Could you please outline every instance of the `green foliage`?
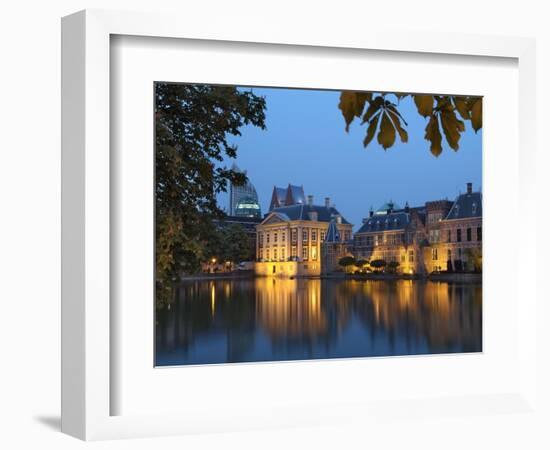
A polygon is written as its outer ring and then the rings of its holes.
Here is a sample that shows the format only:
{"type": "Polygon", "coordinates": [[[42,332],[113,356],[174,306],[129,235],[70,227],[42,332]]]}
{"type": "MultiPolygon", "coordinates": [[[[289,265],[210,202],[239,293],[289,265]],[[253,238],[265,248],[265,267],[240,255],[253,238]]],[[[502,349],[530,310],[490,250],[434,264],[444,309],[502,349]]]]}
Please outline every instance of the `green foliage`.
{"type": "Polygon", "coordinates": [[[343,267],[347,267],[350,266],[355,265],[355,261],[354,257],[350,256],[345,256],[341,258],[340,258],[338,262],[339,265],[343,267]]]}
{"type": "MultiPolygon", "coordinates": [[[[411,96],[419,114],[427,119],[427,124],[425,130],[424,139],[430,142],[430,152],[437,157],[442,153],[442,140],[443,136],[450,147],[457,152],[461,135],[465,130],[464,121],[470,121],[475,132],[482,128],[482,97],[408,94],[394,94],[399,101],[411,96]]],[[[371,93],[352,91],[341,91],[339,107],[344,118],[347,132],[354,118],[362,118],[361,124],[367,124],[367,129],[363,144],[366,148],[376,135],[378,143],[386,150],[394,145],[397,134],[403,143],[408,142],[408,134],[405,128],[407,124],[398,109],[398,104],[387,99],[388,93],[371,93]]]]}
{"type": "Polygon", "coordinates": [[[248,236],[242,226],[238,224],[230,224],[217,230],[216,237],[210,242],[216,246],[210,245],[210,253],[209,258],[215,257],[220,262],[229,262],[233,265],[243,261],[253,259],[254,255],[251,254],[251,249],[248,236]]]}
{"type": "Polygon", "coordinates": [[[385,260],[381,259],[377,259],[370,262],[370,267],[379,270],[383,269],[387,264],[385,260]]]}
{"type": "Polygon", "coordinates": [[[482,252],[481,248],[469,248],[465,250],[465,254],[468,262],[468,265],[473,268],[474,271],[480,273],[482,272],[482,252]]]}
{"type": "Polygon", "coordinates": [[[227,140],[230,135],[239,136],[241,126],[250,124],[265,129],[265,100],[249,91],[239,91],[235,87],[203,85],[157,83],[155,87],[155,105],[156,247],[156,303],[159,308],[170,301],[173,284],[182,273],[196,272],[211,250],[208,243],[215,239],[216,227],[213,221],[224,216],[216,202],[216,194],[227,190],[229,183],[242,184],[246,182],[246,175],[216,165],[226,157],[235,158],[238,149],[227,140]]]}
{"type": "Polygon", "coordinates": [[[354,262],[355,266],[361,268],[369,264],[369,262],[367,260],[363,259],[359,259],[354,262]]]}
{"type": "Polygon", "coordinates": [[[396,261],[390,261],[387,265],[387,270],[392,273],[395,273],[400,265],[400,263],[396,261]]]}

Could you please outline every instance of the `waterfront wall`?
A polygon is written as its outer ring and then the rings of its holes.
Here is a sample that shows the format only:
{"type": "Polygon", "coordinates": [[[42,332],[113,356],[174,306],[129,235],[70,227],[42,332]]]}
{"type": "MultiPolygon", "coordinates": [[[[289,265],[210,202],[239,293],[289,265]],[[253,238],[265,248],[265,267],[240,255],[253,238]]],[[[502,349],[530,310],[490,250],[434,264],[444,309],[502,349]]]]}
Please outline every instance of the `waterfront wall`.
{"type": "Polygon", "coordinates": [[[319,276],[321,273],[321,266],[320,262],[311,262],[285,261],[276,261],[272,262],[256,262],[254,267],[255,269],[255,274],[259,276],[293,277],[300,276],[319,276]]]}

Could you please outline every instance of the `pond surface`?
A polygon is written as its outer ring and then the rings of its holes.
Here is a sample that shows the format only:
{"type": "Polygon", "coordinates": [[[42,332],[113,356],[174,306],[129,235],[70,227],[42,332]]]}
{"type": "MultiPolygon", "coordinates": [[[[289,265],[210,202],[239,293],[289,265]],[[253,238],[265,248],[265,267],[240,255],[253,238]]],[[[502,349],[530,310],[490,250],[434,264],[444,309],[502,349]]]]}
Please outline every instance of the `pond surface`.
{"type": "Polygon", "coordinates": [[[402,280],[393,281],[251,278],[247,279],[205,279],[185,282],[177,291],[175,300],[170,309],[157,312],[156,323],[156,366],[239,362],[269,361],[465,352],[480,352],[482,348],[482,284],[472,284],[402,280]]]}

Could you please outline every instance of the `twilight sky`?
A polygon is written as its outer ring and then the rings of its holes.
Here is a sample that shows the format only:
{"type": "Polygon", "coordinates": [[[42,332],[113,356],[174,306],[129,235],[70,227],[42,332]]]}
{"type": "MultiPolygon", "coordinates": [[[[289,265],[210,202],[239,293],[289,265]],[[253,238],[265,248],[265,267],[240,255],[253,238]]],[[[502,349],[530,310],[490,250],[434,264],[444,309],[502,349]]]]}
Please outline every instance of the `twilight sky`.
{"type": "MultiPolygon", "coordinates": [[[[234,160],[241,169],[245,169],[259,196],[263,215],[268,211],[273,185],[285,187],[290,183],[304,186],[305,195],[313,194],[315,204],[322,204],[327,195],[343,216],[354,225],[354,231],[360,227],[362,218],[368,216],[369,207],[377,208],[390,199],[402,206],[408,201],[411,206],[419,206],[426,201],[447,198],[451,200],[466,189],[466,182],[471,181],[475,190],[481,190],[482,168],[482,129],[476,135],[467,121],[466,130],[460,141],[460,149],[456,152],[447,146],[445,140],[442,154],[437,159],[429,151],[430,143],[423,138],[426,120],[418,114],[411,98],[402,100],[398,108],[408,124],[409,143],[402,144],[397,137],[396,144],[385,152],[375,138],[366,149],[361,145],[367,128],[355,120],[346,134],[344,120],[338,107],[339,91],[302,90],[271,88],[253,88],[254,93],[265,97],[267,105],[266,118],[267,130],[263,131],[252,127],[243,128],[241,137],[232,139],[238,146],[237,159],[225,161],[229,166],[234,160]]],[[[219,199],[221,206],[228,209],[228,194],[222,194],[219,199]]]]}

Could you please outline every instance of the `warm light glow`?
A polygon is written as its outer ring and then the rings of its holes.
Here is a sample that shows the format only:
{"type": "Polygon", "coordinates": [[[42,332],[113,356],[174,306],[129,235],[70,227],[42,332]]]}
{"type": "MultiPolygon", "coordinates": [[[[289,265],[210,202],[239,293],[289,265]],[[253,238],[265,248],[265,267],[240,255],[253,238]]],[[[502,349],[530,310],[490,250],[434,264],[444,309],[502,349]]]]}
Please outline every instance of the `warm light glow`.
{"type": "Polygon", "coordinates": [[[216,258],[212,258],[211,262],[213,263],[211,264],[215,264],[216,262],[216,258]]]}
{"type": "Polygon", "coordinates": [[[213,283],[211,286],[211,312],[212,316],[214,316],[215,310],[215,288],[213,283]]]}

